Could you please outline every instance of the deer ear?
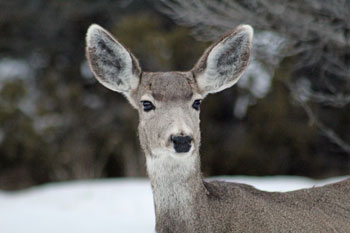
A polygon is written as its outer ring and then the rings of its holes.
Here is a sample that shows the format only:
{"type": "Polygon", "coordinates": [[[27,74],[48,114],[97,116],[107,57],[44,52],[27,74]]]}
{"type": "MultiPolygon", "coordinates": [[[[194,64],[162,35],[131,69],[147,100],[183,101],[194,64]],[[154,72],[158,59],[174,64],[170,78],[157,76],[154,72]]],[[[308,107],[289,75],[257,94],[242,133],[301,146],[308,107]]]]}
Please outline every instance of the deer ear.
{"type": "Polygon", "coordinates": [[[106,87],[114,91],[122,93],[128,97],[131,91],[136,89],[138,87],[140,78],[141,71],[137,59],[120,43],[108,32],[100,26],[94,24],[89,27],[86,38],[86,54],[89,65],[97,80],[106,87]]]}
{"type": "Polygon", "coordinates": [[[230,87],[234,85],[239,79],[249,62],[252,51],[253,28],[248,25],[241,25],[229,34],[208,48],[192,70],[200,90],[204,92],[204,94],[215,93],[230,87]]]}

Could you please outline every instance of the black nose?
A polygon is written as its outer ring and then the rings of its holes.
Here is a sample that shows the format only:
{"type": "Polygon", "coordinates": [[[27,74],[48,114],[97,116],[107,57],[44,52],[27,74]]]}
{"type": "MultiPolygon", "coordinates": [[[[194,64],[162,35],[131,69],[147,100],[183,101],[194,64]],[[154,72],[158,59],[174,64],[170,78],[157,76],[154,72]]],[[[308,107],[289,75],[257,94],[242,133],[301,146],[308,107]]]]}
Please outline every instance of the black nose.
{"type": "Polygon", "coordinates": [[[189,151],[191,147],[191,141],[194,139],[190,136],[171,136],[171,141],[173,142],[175,151],[178,153],[184,153],[189,151]]]}

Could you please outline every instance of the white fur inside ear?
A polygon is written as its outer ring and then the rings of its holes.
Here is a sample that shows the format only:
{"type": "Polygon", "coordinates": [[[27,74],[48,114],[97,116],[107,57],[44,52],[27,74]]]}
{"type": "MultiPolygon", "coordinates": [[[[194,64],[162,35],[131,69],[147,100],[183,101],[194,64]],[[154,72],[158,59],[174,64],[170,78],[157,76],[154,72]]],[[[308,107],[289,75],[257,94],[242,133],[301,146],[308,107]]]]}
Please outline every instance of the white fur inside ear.
{"type": "Polygon", "coordinates": [[[251,51],[253,34],[253,30],[251,26],[247,25],[243,25],[238,27],[235,31],[226,37],[215,46],[210,52],[207,58],[205,71],[197,77],[197,81],[199,88],[209,93],[215,93],[232,86],[237,82],[248,64],[251,51]]]}
{"type": "Polygon", "coordinates": [[[115,40],[111,34],[98,25],[94,24],[89,27],[86,38],[87,46],[87,55],[90,66],[98,81],[106,87],[114,91],[125,93],[137,88],[140,79],[133,74],[133,62],[130,53],[116,40],[115,40]]]}

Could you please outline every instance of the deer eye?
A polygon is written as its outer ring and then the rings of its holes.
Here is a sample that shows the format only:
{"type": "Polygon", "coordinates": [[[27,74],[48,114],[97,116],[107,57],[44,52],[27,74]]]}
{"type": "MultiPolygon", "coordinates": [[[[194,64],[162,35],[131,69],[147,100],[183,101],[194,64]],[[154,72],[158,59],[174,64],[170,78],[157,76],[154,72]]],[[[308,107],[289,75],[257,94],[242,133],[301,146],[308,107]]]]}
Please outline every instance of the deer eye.
{"type": "Polygon", "coordinates": [[[143,110],[146,112],[148,112],[155,109],[155,107],[152,102],[148,101],[141,101],[141,102],[143,106],[143,110]]]}
{"type": "Polygon", "coordinates": [[[202,100],[198,99],[194,101],[192,105],[192,106],[195,110],[199,110],[200,109],[200,105],[201,101],[202,100]]]}

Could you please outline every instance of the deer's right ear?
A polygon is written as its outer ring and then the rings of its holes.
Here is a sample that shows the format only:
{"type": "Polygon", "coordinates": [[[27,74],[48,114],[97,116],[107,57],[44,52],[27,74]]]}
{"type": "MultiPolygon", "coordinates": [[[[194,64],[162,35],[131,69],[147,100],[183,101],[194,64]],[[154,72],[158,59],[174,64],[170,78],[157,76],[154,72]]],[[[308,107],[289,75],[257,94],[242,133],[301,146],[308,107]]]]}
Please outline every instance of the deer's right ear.
{"type": "Polygon", "coordinates": [[[199,88],[206,96],[206,94],[218,92],[234,85],[238,80],[249,63],[252,49],[253,30],[251,26],[247,25],[242,25],[240,26],[207,49],[192,70],[197,82],[199,88]]]}
{"type": "Polygon", "coordinates": [[[106,87],[114,91],[122,93],[128,97],[131,91],[136,89],[139,86],[141,70],[137,59],[108,32],[100,26],[94,24],[89,27],[86,38],[86,54],[89,65],[97,80],[106,87]]]}

